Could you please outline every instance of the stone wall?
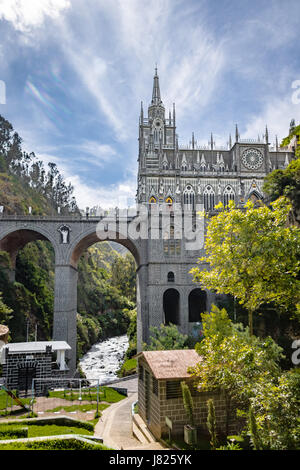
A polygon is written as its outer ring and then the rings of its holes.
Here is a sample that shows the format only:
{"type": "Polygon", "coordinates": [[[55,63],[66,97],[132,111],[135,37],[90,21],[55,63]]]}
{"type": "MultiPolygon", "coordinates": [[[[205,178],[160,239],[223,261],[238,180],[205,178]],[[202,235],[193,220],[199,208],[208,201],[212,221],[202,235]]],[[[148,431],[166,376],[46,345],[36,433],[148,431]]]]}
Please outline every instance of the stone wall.
{"type": "Polygon", "coordinates": [[[40,353],[21,353],[15,354],[6,353],[5,364],[3,364],[3,375],[7,388],[12,389],[19,389],[19,369],[28,367],[36,369],[35,378],[42,379],[51,377],[52,350],[48,352],[40,353]]]}
{"type": "MultiPolygon", "coordinates": [[[[182,396],[175,398],[167,398],[166,390],[167,384],[167,380],[158,380],[158,396],[153,391],[153,376],[150,369],[144,360],[140,359],[138,364],[144,368],[143,381],[139,375],[138,386],[138,395],[139,413],[155,437],[160,438],[168,435],[168,428],[164,420],[167,416],[173,424],[172,435],[183,435],[183,426],[188,423],[188,418],[184,406],[182,396]],[[145,380],[145,371],[149,372],[149,379],[148,404],[147,403],[145,380]],[[148,406],[148,414],[147,411],[147,404],[148,406]]],[[[189,383],[192,392],[194,407],[194,414],[195,424],[199,432],[203,434],[208,434],[207,425],[207,402],[209,398],[213,398],[215,407],[216,418],[218,433],[224,435],[226,434],[226,405],[224,397],[221,393],[208,393],[198,392],[194,389],[190,380],[182,379],[189,383]]],[[[229,423],[228,435],[235,434],[241,430],[242,424],[232,413],[229,423]]],[[[180,381],[178,378],[172,380],[173,382],[180,381]]]]}
{"type": "MultiPolygon", "coordinates": [[[[61,383],[60,379],[66,378],[68,374],[68,371],[52,370],[52,351],[49,350],[48,352],[30,353],[23,354],[25,353],[12,354],[6,353],[5,363],[3,365],[3,379],[4,377],[6,387],[11,390],[20,390],[19,377],[19,369],[28,367],[35,369],[35,392],[36,395],[43,395],[48,387],[49,388],[60,385],[61,383]],[[56,378],[57,382],[53,380],[46,381],[45,379],[56,378]]],[[[28,389],[28,391],[31,390],[32,385],[30,382],[28,389]]]]}

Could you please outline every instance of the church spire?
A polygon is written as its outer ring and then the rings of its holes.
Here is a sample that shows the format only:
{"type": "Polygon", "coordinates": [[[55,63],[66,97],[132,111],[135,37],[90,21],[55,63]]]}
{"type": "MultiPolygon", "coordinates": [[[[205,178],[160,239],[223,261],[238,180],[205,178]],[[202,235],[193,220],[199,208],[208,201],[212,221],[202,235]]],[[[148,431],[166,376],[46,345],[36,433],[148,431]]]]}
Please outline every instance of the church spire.
{"type": "Polygon", "coordinates": [[[269,134],[267,125],[266,124],[265,138],[266,144],[269,144],[269,134]]]}
{"type": "Polygon", "coordinates": [[[235,136],[236,142],[239,142],[239,133],[238,126],[236,123],[236,130],[235,134],[237,134],[235,136]]]}
{"type": "Polygon", "coordinates": [[[157,65],[155,68],[155,73],[153,83],[153,89],[151,105],[159,105],[162,103],[161,99],[159,82],[159,78],[157,72],[157,65]]]}

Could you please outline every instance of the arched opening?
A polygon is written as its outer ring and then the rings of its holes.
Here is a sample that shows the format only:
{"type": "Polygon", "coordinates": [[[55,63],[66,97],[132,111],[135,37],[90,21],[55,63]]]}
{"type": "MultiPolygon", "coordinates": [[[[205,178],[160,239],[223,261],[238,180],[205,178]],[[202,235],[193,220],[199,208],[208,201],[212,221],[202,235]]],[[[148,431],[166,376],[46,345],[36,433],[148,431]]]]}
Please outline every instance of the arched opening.
{"type": "Polygon", "coordinates": [[[225,189],[223,194],[224,206],[227,206],[230,200],[235,200],[235,194],[233,188],[231,186],[227,186],[225,189]]]}
{"type": "Polygon", "coordinates": [[[204,203],[204,207],[205,211],[210,211],[214,210],[215,204],[215,193],[212,187],[211,186],[207,186],[204,191],[203,193],[204,203]]]}
{"type": "Polygon", "coordinates": [[[92,232],[86,235],[79,240],[72,248],[70,263],[73,267],[77,268],[78,262],[81,256],[88,248],[97,243],[101,243],[101,241],[105,241],[114,242],[126,248],[133,256],[136,262],[137,266],[140,264],[140,260],[139,253],[135,244],[128,236],[122,236],[122,233],[117,233],[108,229],[107,231],[99,232],[93,229],[92,232]]]}
{"type": "Polygon", "coordinates": [[[168,272],[168,274],[167,279],[169,283],[174,283],[175,281],[175,276],[173,272],[168,272]]]}
{"type": "Polygon", "coordinates": [[[261,206],[263,203],[263,198],[260,193],[256,190],[254,190],[249,194],[248,199],[249,200],[253,202],[255,206],[261,206]]]}
{"type": "Polygon", "coordinates": [[[3,301],[14,311],[8,325],[13,333],[11,342],[36,341],[43,341],[52,339],[53,327],[54,293],[55,250],[49,238],[45,233],[27,229],[21,229],[10,232],[0,240],[0,251],[8,252],[8,257],[4,259],[0,269],[0,290],[3,294],[3,301]]]}
{"type": "Polygon", "coordinates": [[[205,312],[207,309],[207,293],[201,289],[200,288],[196,288],[190,292],[188,300],[189,306],[189,322],[200,322],[201,320],[201,313],[205,312]]]}
{"type": "Polygon", "coordinates": [[[171,323],[177,325],[181,324],[180,323],[180,308],[179,306],[180,296],[179,292],[175,289],[169,289],[164,292],[163,299],[163,308],[165,316],[165,324],[169,324],[171,323]]]}
{"type": "MultiPolygon", "coordinates": [[[[137,351],[137,318],[140,314],[141,303],[140,296],[145,294],[139,288],[141,269],[137,274],[137,268],[140,262],[139,254],[135,245],[130,239],[121,238],[120,234],[108,231],[102,234],[104,240],[99,239],[100,233],[93,232],[85,236],[72,247],[71,263],[78,271],[77,294],[77,322],[78,350],[77,357],[82,357],[90,348],[93,344],[115,337],[128,335],[129,347],[126,353],[129,360],[137,351]]],[[[102,369],[99,374],[103,373],[102,369]]]]}
{"type": "Polygon", "coordinates": [[[193,210],[195,205],[195,194],[193,189],[192,186],[188,185],[184,191],[183,196],[183,201],[185,209],[189,210],[193,210]]]}

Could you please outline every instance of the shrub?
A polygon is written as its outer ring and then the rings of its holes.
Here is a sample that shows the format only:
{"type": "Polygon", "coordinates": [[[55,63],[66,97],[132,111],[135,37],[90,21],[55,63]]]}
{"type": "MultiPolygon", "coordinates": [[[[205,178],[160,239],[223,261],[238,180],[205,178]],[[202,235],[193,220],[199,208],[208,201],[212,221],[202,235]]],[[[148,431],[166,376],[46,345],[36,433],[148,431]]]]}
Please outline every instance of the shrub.
{"type": "Polygon", "coordinates": [[[28,427],[13,426],[7,425],[0,425],[0,439],[8,439],[27,438],[28,436],[28,427]]]}
{"type": "Polygon", "coordinates": [[[194,409],[193,401],[190,390],[187,384],[183,381],[182,380],[181,385],[182,392],[184,407],[185,409],[191,426],[194,426],[194,422],[193,407],[194,409]]]}
{"type": "Polygon", "coordinates": [[[208,409],[207,424],[211,439],[210,443],[213,449],[215,450],[217,446],[217,440],[216,423],[215,408],[213,399],[209,399],[207,402],[208,409]]]}

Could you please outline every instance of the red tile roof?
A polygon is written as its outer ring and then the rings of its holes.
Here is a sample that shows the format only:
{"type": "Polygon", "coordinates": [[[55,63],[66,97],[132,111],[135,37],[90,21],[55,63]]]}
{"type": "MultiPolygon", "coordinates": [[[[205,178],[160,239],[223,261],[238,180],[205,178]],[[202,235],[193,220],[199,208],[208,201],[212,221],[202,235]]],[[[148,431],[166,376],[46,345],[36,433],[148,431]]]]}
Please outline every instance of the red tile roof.
{"type": "Polygon", "coordinates": [[[187,371],[188,368],[194,366],[201,361],[201,358],[194,349],[184,350],[173,350],[151,351],[144,351],[136,355],[137,359],[144,358],[156,379],[181,379],[190,377],[190,375],[187,371]]]}

